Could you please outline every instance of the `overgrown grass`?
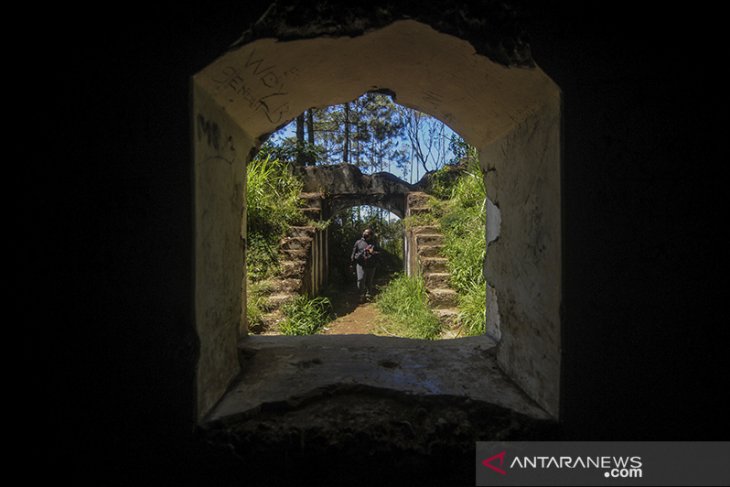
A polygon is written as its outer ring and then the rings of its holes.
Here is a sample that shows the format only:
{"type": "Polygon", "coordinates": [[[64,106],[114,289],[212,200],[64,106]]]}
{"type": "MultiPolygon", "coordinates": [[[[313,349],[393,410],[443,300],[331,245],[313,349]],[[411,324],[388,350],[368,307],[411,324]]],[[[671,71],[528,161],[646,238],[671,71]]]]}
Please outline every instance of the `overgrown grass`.
{"type": "Polygon", "coordinates": [[[255,329],[263,324],[263,315],[268,311],[267,306],[267,295],[271,290],[270,284],[267,281],[255,282],[248,281],[246,293],[247,297],[246,312],[248,327],[255,329]]]}
{"type": "Polygon", "coordinates": [[[406,229],[410,229],[414,227],[422,226],[437,225],[438,223],[438,219],[433,213],[427,213],[423,214],[411,215],[406,217],[402,220],[403,224],[406,229]]]}
{"type": "Polygon", "coordinates": [[[433,208],[444,237],[443,255],[448,258],[448,266],[451,284],[459,295],[459,310],[462,329],[466,335],[478,335],[484,333],[486,300],[486,284],[483,274],[483,268],[486,251],[484,228],[486,220],[486,193],[483,176],[477,159],[473,156],[458,178],[435,178],[437,182],[448,181],[449,185],[441,184],[438,188],[441,196],[448,196],[447,200],[439,201],[433,208]]]}
{"type": "Polygon", "coordinates": [[[386,333],[409,338],[432,339],[437,338],[441,330],[440,322],[428,306],[425,285],[422,278],[409,277],[403,274],[398,274],[380,292],[376,300],[376,305],[388,319],[381,325],[386,333]]]}
{"type": "Polygon", "coordinates": [[[303,223],[303,216],[299,208],[300,204],[299,197],[303,185],[292,173],[288,165],[266,155],[260,154],[248,164],[246,175],[247,235],[246,261],[247,270],[247,298],[246,313],[249,326],[253,328],[262,323],[262,316],[266,312],[265,301],[266,290],[261,283],[267,278],[273,276],[279,268],[278,256],[279,242],[289,225],[303,223]]]}
{"type": "Polygon", "coordinates": [[[465,335],[470,336],[481,335],[485,333],[485,325],[486,285],[483,281],[480,283],[475,283],[465,291],[460,292],[458,299],[459,319],[461,328],[465,335]]]}
{"type": "Polygon", "coordinates": [[[247,241],[248,244],[246,257],[248,281],[252,283],[259,282],[269,276],[274,275],[279,266],[278,255],[279,241],[276,235],[272,237],[255,233],[249,233],[247,241]]]}
{"type": "Polygon", "coordinates": [[[282,310],[286,318],[279,325],[280,332],[285,335],[310,335],[315,333],[323,326],[332,319],[331,304],[327,297],[319,297],[311,298],[304,295],[299,295],[294,301],[283,306],[282,310]]]}
{"type": "Polygon", "coordinates": [[[263,159],[256,158],[248,164],[246,190],[247,218],[248,232],[263,236],[270,235],[281,236],[289,225],[301,221],[303,217],[299,209],[299,196],[304,184],[294,176],[287,165],[266,155],[263,159]]]}

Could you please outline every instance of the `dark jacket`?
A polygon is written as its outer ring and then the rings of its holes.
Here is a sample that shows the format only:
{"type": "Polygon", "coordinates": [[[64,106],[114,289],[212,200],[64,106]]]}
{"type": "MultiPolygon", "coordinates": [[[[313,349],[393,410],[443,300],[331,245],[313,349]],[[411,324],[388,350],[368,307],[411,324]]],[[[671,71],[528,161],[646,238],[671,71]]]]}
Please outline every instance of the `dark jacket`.
{"type": "Polygon", "coordinates": [[[369,243],[362,238],[355,242],[351,256],[351,260],[364,267],[374,266],[377,258],[377,254],[380,250],[376,243],[369,243]],[[372,247],[372,250],[376,253],[369,254],[365,252],[368,247],[372,247]]]}

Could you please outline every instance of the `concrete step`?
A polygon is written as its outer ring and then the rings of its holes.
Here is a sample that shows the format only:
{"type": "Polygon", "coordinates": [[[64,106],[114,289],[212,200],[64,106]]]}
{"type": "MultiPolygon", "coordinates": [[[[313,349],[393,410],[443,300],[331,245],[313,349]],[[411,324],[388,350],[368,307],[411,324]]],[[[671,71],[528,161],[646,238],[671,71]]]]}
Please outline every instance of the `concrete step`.
{"type": "Polygon", "coordinates": [[[279,293],[270,295],[267,299],[266,310],[272,311],[279,310],[285,304],[294,300],[297,296],[296,294],[288,292],[281,292],[279,293]]]}
{"type": "Polygon", "coordinates": [[[284,257],[283,261],[306,261],[311,252],[308,250],[301,249],[293,250],[285,249],[280,251],[280,252],[284,257]]]}
{"type": "Polygon", "coordinates": [[[456,306],[458,302],[458,294],[453,289],[443,288],[438,288],[436,289],[431,289],[427,291],[428,297],[429,305],[435,308],[439,308],[443,309],[448,308],[452,308],[456,306]]]}
{"type": "Polygon", "coordinates": [[[301,290],[302,284],[302,280],[294,278],[289,278],[285,279],[272,280],[272,288],[276,291],[287,291],[297,293],[301,290]]]}
{"type": "Polygon", "coordinates": [[[301,278],[302,275],[305,269],[305,265],[306,265],[304,261],[297,260],[295,261],[283,261],[281,264],[281,269],[279,273],[281,277],[285,279],[290,278],[301,278]]]}
{"type": "Polygon", "coordinates": [[[322,193],[300,193],[299,197],[304,203],[308,207],[322,209],[322,201],[323,197],[322,193]]]}
{"type": "Polygon", "coordinates": [[[418,245],[417,252],[419,256],[426,257],[441,257],[441,250],[443,249],[443,245],[437,244],[439,245],[418,245]]]}
{"type": "Polygon", "coordinates": [[[275,327],[278,323],[284,319],[283,313],[279,310],[275,310],[275,311],[264,313],[261,318],[261,322],[251,323],[248,324],[249,328],[248,329],[250,333],[257,334],[263,334],[275,327]]]}
{"type": "Polygon", "coordinates": [[[411,216],[422,215],[426,215],[431,214],[431,209],[428,207],[410,207],[408,210],[408,215],[411,216]]]}
{"type": "Polygon", "coordinates": [[[277,324],[285,318],[285,317],[281,310],[277,309],[277,310],[267,313],[262,316],[262,320],[264,323],[266,328],[270,328],[272,326],[277,324]]]}
{"type": "Polygon", "coordinates": [[[453,308],[444,308],[442,309],[437,309],[433,310],[434,314],[438,317],[439,320],[445,327],[450,328],[457,327],[459,322],[459,313],[457,309],[453,308]]]}
{"type": "Polygon", "coordinates": [[[440,257],[423,257],[419,259],[421,268],[424,274],[429,273],[441,273],[448,272],[447,265],[448,259],[440,257]]]}
{"type": "Polygon", "coordinates": [[[309,250],[313,242],[313,238],[308,236],[302,237],[284,237],[280,242],[280,248],[284,250],[309,250]]]}
{"type": "Polygon", "coordinates": [[[407,195],[407,203],[409,207],[422,207],[427,205],[430,199],[430,197],[427,193],[423,192],[412,192],[407,195]]]}
{"type": "Polygon", "coordinates": [[[450,278],[450,274],[447,272],[429,272],[423,274],[424,281],[427,289],[445,288],[449,288],[450,278]]]}
{"type": "Polygon", "coordinates": [[[426,225],[422,226],[417,226],[411,227],[411,232],[416,235],[421,234],[439,234],[440,230],[438,226],[430,225],[426,225]]]}
{"type": "Polygon", "coordinates": [[[416,236],[416,242],[418,247],[425,246],[439,245],[443,245],[444,236],[439,233],[425,234],[427,233],[421,233],[416,236]]]}
{"type": "Polygon", "coordinates": [[[316,228],[312,226],[290,226],[287,230],[287,236],[294,238],[299,237],[306,237],[313,238],[316,232],[316,228]]]}

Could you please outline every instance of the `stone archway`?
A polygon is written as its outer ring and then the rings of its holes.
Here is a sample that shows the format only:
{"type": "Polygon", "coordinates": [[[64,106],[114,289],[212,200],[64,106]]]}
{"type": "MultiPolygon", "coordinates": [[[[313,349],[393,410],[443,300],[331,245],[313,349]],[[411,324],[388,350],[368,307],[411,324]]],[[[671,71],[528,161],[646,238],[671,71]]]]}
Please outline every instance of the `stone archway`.
{"type": "MultiPolygon", "coordinates": [[[[434,115],[479,149],[487,187],[486,264],[488,316],[498,321],[502,336],[497,351],[498,366],[532,398],[556,418],[559,413],[561,268],[560,141],[560,91],[542,70],[528,62],[511,67],[509,61],[477,52],[469,42],[414,20],[400,20],[355,36],[325,37],[329,32],[306,33],[311,38],[285,41],[251,36],[194,76],[192,86],[194,127],[196,262],[195,320],[201,348],[197,368],[198,416],[202,418],[219,399],[239,370],[237,351],[238,337],[245,336],[242,274],[246,236],[244,198],[245,164],[269,134],[311,106],[326,106],[351,100],[367,91],[386,89],[395,94],[399,103],[434,115]]],[[[280,37],[293,38],[282,23],[280,37]]]]}
{"type": "Polygon", "coordinates": [[[402,219],[406,213],[406,198],[409,193],[421,189],[416,185],[410,184],[389,173],[385,172],[370,174],[363,174],[356,166],[347,164],[328,166],[313,166],[301,168],[299,172],[304,184],[303,191],[309,193],[321,193],[329,210],[333,213],[348,207],[363,205],[372,205],[390,211],[402,219]]]}

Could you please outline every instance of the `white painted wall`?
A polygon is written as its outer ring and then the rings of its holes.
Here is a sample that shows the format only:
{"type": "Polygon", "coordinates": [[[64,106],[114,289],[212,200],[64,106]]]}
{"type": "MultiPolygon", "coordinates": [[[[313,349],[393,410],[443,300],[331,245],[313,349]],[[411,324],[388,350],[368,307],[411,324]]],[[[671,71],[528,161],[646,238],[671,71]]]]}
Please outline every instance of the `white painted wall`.
{"type": "Polygon", "coordinates": [[[194,145],[195,231],[195,318],[200,347],[197,370],[198,414],[200,418],[216,403],[238,371],[237,343],[245,312],[245,303],[243,286],[245,220],[244,215],[244,169],[247,152],[240,150],[252,144],[237,124],[194,82],[192,112],[194,145]]]}
{"type": "MultiPolygon", "coordinates": [[[[499,141],[480,151],[480,160],[487,171],[485,178],[488,198],[498,208],[500,220],[498,238],[488,243],[485,276],[496,297],[487,314],[493,316],[498,308],[501,341],[498,348],[498,362],[505,372],[548,412],[557,417],[559,406],[561,270],[560,156],[560,96],[556,93],[499,141]]],[[[487,223],[488,235],[491,226],[487,223]]]]}

